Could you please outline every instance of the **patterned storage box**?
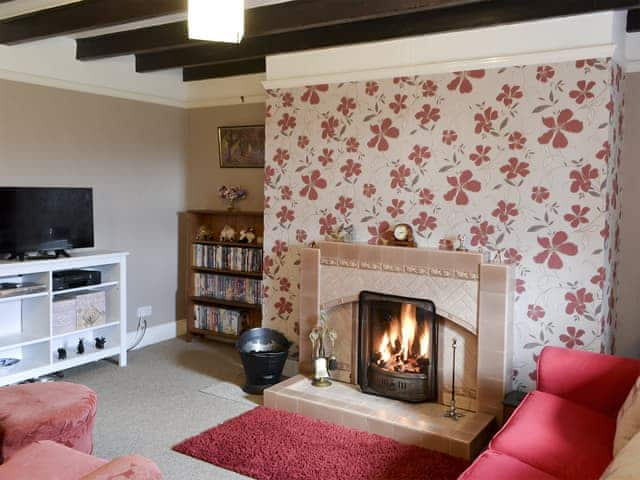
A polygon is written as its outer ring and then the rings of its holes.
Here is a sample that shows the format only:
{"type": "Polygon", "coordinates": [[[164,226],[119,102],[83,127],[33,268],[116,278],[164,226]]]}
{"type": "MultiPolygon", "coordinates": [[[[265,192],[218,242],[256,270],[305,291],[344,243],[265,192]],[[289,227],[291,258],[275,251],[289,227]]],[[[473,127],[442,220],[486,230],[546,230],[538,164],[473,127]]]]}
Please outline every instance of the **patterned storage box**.
{"type": "Polygon", "coordinates": [[[76,298],[77,303],[76,307],[77,317],[77,328],[82,329],[102,325],[106,323],[106,295],[104,291],[98,291],[100,292],[95,292],[78,295],[76,298]]]}
{"type": "Polygon", "coordinates": [[[76,330],[77,323],[76,306],[76,298],[74,297],[62,296],[64,297],[58,297],[54,300],[52,308],[53,335],[60,335],[72,332],[76,330]]]}

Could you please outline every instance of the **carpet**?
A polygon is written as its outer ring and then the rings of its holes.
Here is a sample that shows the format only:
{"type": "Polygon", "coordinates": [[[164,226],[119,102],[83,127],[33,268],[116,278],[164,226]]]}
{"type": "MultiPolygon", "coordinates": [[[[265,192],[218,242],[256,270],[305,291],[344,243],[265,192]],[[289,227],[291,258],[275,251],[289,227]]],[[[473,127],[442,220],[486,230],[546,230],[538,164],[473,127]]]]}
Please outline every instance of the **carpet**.
{"type": "Polygon", "coordinates": [[[262,404],[263,398],[261,395],[253,395],[245,393],[240,386],[234,383],[226,382],[222,381],[200,390],[200,392],[209,395],[228,400],[233,401],[254,407],[262,404]]]}
{"type": "Polygon", "coordinates": [[[354,430],[295,414],[263,407],[259,407],[187,440],[174,447],[176,451],[238,473],[260,480],[455,480],[468,465],[466,461],[418,447],[402,444],[392,439],[354,430]]]}

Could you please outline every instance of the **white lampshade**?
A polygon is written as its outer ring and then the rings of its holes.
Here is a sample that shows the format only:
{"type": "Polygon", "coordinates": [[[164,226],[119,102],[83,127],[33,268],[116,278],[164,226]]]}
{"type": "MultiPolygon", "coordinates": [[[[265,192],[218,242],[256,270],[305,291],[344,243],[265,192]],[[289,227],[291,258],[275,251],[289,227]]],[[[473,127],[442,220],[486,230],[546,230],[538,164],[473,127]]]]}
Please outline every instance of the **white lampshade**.
{"type": "Polygon", "coordinates": [[[244,15],[245,11],[244,0],[188,0],[188,22],[189,38],[199,40],[233,43],[240,43],[244,35],[244,15]]]}

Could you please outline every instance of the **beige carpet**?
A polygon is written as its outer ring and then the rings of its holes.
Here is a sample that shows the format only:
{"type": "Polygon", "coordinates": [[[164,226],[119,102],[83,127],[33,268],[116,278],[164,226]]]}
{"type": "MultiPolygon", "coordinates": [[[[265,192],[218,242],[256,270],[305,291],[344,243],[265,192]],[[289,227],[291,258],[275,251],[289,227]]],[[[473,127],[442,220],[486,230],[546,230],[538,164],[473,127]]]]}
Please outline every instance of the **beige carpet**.
{"type": "Polygon", "coordinates": [[[138,453],[155,460],[168,480],[240,479],[244,477],[174,452],[170,448],[185,439],[254,408],[261,397],[248,396],[239,389],[243,378],[240,360],[233,347],[212,342],[195,341],[190,345],[180,338],[130,353],[128,367],[123,369],[106,360],[67,371],[66,380],[84,384],[96,390],[99,400],[95,438],[95,455],[109,459],[131,453],[138,453]]]}

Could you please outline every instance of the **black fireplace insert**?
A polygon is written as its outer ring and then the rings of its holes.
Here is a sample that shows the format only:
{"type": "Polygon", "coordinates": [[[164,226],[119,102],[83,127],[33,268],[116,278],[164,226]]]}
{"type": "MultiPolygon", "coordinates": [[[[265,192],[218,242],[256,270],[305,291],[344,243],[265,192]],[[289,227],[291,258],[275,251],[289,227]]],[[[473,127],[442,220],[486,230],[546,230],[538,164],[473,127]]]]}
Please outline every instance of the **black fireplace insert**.
{"type": "Polygon", "coordinates": [[[363,291],[359,298],[358,382],[363,392],[416,403],[437,400],[437,351],[438,325],[435,305],[432,301],[408,298],[363,291]]]}

